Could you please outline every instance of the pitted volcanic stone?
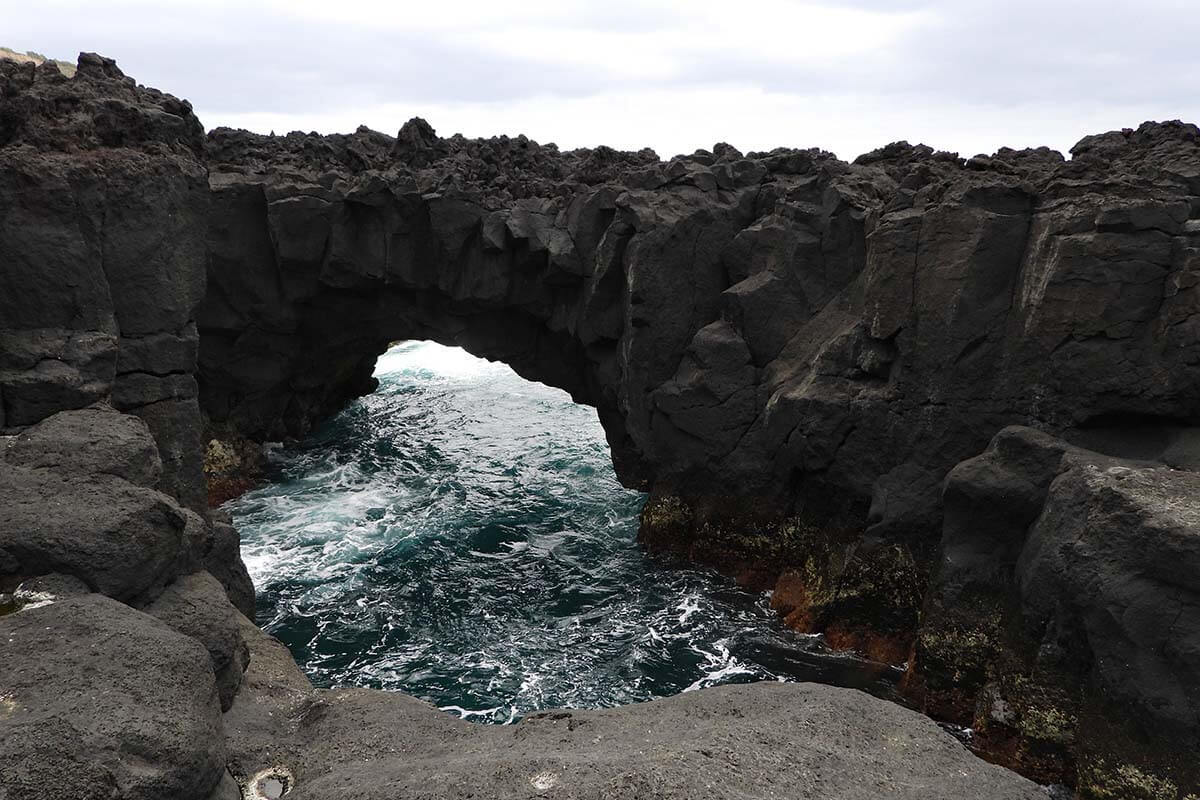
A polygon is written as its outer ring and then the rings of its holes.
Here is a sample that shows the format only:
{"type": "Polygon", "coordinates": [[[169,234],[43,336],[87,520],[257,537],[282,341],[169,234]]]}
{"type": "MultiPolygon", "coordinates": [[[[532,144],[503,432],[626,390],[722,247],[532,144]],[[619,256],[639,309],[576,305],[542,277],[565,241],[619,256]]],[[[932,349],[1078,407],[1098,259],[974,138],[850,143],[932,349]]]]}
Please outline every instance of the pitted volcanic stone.
{"type": "Polygon", "coordinates": [[[216,786],[224,769],[224,748],[219,703],[207,653],[195,640],[174,632],[155,619],[99,594],[68,598],[0,618],[0,764],[0,795],[10,800],[81,800],[115,796],[127,800],[204,800],[216,786]]]}

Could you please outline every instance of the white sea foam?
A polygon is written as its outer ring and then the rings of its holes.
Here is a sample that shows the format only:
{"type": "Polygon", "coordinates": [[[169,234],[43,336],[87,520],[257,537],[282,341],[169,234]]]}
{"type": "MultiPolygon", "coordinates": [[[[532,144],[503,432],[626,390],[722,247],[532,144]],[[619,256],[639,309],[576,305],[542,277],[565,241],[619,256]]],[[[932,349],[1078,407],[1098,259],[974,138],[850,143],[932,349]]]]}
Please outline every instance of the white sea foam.
{"type": "Polygon", "coordinates": [[[699,602],[699,598],[693,595],[683,597],[675,608],[681,612],[677,621],[681,624],[686,624],[693,614],[697,613],[700,609],[699,602]]]}

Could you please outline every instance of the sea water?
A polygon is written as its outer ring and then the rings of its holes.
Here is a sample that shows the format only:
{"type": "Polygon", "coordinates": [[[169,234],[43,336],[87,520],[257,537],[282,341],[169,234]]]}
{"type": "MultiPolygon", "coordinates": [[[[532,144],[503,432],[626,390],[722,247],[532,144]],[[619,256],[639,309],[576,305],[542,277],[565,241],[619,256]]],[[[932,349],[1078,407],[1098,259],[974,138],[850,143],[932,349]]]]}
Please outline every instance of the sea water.
{"type": "Polygon", "coordinates": [[[378,391],[353,403],[300,444],[274,451],[272,481],[227,505],[242,535],[242,552],[258,591],[258,622],[285,643],[317,686],[361,686],[405,691],[470,720],[505,723],[533,710],[556,707],[604,707],[645,700],[724,683],[764,680],[811,680],[855,686],[888,696],[895,675],[825,649],[820,639],[785,630],[763,594],[749,593],[717,574],[664,562],[643,553],[635,538],[643,496],[618,484],[594,409],[574,404],[565,392],[523,380],[508,368],[435,343],[411,342],[395,346],[377,361],[378,391]]]}

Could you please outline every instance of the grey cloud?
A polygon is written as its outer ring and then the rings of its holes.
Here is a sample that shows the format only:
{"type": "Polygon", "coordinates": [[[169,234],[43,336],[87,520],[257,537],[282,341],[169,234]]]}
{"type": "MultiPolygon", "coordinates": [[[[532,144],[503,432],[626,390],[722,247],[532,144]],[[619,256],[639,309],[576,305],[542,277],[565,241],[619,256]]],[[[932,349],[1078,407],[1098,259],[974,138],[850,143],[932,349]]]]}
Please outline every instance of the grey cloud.
{"type": "Polygon", "coordinates": [[[321,26],[253,10],[223,17],[201,12],[182,27],[172,22],[153,32],[147,23],[134,29],[96,26],[86,32],[48,31],[33,38],[39,50],[55,54],[94,50],[117,58],[123,69],[145,83],[155,85],[192,100],[195,106],[228,112],[328,110],[401,99],[416,102],[426,100],[471,102],[512,100],[540,92],[574,96],[602,90],[605,77],[570,68],[550,70],[536,62],[487,54],[449,38],[434,38],[426,34],[398,34],[351,26],[321,26]]]}
{"type": "MultiPolygon", "coordinates": [[[[1139,7],[1109,6],[1122,12],[1118,19],[1100,3],[1090,3],[1088,14],[1029,0],[1002,2],[960,2],[910,5],[912,9],[937,12],[942,21],[916,30],[885,51],[832,62],[818,67],[766,61],[746,53],[730,53],[695,61],[688,73],[689,81],[748,84],[772,91],[801,95],[846,92],[902,96],[909,101],[951,100],[1004,107],[1026,103],[1145,104],[1148,100],[1179,108],[1181,114],[1197,114],[1195,86],[1200,79],[1200,59],[1195,56],[1194,42],[1200,39],[1200,16],[1174,13],[1173,3],[1149,3],[1139,7]]],[[[891,10],[894,4],[861,0],[853,5],[891,10]]]]}
{"type": "MultiPolygon", "coordinates": [[[[938,105],[975,103],[1001,108],[1030,103],[1074,103],[1082,106],[1135,105],[1173,110],[1175,116],[1199,117],[1195,94],[1200,68],[1194,44],[1200,37],[1200,18],[1183,1],[1149,0],[1135,6],[1119,0],[1039,0],[844,0],[830,5],[878,12],[921,11],[934,22],[909,31],[890,47],[814,65],[806,60],[771,59],[754,52],[721,51],[696,53],[679,76],[643,75],[617,79],[605,71],[566,66],[548,67],[536,54],[507,56],[478,51],[448,32],[399,33],[350,24],[321,24],[252,7],[201,6],[176,14],[170,6],[132,18],[80,9],[71,27],[37,11],[9,14],[5,44],[68,57],[82,48],[116,56],[129,74],[192,100],[201,113],[277,112],[298,113],[354,109],[386,102],[514,102],[536,95],[583,97],[604,91],[737,85],[804,97],[851,93],[877,96],[881,102],[938,105]]],[[[588,3],[569,22],[570,28],[597,31],[668,31],[688,21],[688,4],[656,3],[588,3]]],[[[797,53],[820,31],[797,31],[797,53]]],[[[754,14],[753,6],[731,7],[730,14],[754,14]]],[[[772,25],[766,15],[755,24],[772,25]]]]}

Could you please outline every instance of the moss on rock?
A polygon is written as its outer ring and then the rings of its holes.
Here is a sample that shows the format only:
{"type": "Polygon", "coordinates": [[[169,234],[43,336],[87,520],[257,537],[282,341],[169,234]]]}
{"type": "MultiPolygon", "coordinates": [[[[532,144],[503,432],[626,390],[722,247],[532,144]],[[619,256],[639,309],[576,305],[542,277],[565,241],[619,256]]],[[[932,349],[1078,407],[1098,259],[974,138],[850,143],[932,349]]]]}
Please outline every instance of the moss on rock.
{"type": "Polygon", "coordinates": [[[1173,781],[1146,772],[1131,764],[1114,764],[1102,759],[1087,765],[1081,770],[1078,790],[1081,800],[1179,800],[1179,790],[1173,781]]]}

